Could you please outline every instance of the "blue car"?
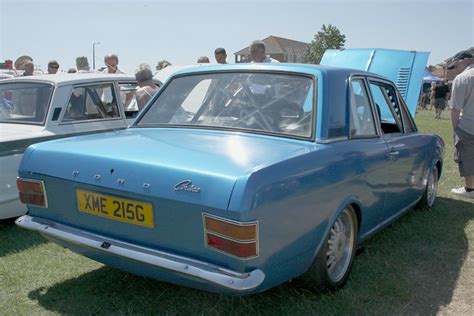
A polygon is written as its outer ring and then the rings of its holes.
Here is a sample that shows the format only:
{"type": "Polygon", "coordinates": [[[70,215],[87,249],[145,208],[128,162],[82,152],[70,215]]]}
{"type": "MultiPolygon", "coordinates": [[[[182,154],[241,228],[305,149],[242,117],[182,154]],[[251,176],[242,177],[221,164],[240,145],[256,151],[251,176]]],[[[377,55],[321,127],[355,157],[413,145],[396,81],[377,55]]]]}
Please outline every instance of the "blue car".
{"type": "Polygon", "coordinates": [[[429,208],[434,204],[442,168],[443,142],[439,136],[419,133],[404,100],[393,83],[384,77],[360,70],[325,66],[286,64],[207,65],[181,71],[173,75],[150,101],[130,128],[121,131],[50,141],[30,146],[25,153],[19,169],[18,185],[21,201],[28,205],[28,214],[16,220],[19,226],[39,232],[52,241],[99,262],[136,274],[186,286],[233,295],[247,295],[261,292],[298,277],[308,286],[320,290],[335,290],[343,286],[348,279],[358,245],[416,205],[429,208]]]}

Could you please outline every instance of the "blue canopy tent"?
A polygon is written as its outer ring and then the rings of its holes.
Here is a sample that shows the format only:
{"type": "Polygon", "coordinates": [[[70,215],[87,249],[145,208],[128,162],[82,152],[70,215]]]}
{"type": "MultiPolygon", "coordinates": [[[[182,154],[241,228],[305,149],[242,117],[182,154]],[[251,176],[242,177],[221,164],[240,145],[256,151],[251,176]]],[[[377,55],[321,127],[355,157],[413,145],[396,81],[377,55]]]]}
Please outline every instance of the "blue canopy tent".
{"type": "Polygon", "coordinates": [[[423,82],[426,83],[436,82],[437,83],[441,81],[442,80],[438,77],[432,74],[429,70],[425,69],[424,75],[423,78],[423,82]]]}

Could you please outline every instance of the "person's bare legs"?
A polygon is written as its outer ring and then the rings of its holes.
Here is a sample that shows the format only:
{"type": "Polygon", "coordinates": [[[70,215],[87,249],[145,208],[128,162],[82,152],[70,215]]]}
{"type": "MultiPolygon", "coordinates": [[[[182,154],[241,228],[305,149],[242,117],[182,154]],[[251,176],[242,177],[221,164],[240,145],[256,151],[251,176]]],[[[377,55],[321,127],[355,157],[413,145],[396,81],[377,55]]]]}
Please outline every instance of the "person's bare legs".
{"type": "Polygon", "coordinates": [[[464,176],[465,182],[465,187],[468,188],[473,189],[474,187],[474,176],[466,176],[465,178],[464,176]]]}

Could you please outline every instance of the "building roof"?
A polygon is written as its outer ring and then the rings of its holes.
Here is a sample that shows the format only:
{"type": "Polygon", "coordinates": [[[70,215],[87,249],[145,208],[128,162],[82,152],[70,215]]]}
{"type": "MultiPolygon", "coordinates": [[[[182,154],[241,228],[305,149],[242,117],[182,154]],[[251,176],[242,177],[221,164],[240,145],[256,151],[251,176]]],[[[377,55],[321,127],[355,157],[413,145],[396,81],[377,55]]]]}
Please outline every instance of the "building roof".
{"type": "MultiPolygon", "coordinates": [[[[290,39],[270,35],[266,38],[262,40],[265,44],[266,48],[266,54],[274,54],[295,53],[304,53],[309,45],[308,43],[297,41],[290,39]]],[[[250,55],[249,46],[247,46],[239,51],[234,53],[234,55],[250,55]]]]}

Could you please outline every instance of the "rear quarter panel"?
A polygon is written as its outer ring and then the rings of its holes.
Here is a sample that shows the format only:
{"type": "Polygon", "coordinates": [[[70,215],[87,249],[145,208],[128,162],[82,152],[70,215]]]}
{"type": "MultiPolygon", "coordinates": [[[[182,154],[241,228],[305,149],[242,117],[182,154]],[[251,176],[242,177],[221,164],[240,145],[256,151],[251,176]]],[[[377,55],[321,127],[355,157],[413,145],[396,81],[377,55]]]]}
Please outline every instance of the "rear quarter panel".
{"type": "Polygon", "coordinates": [[[256,171],[249,176],[238,180],[232,196],[229,211],[242,211],[241,221],[259,220],[260,252],[257,265],[267,274],[266,284],[278,284],[306,272],[313,261],[337,215],[347,205],[353,203],[361,209],[361,230],[365,231],[376,225],[377,206],[384,204],[384,188],[374,188],[376,179],[373,175],[382,169],[385,162],[364,152],[365,148],[355,148],[347,141],[324,145],[314,144],[313,151],[275,164],[256,171]],[[245,208],[250,211],[242,212],[245,208]]]}

